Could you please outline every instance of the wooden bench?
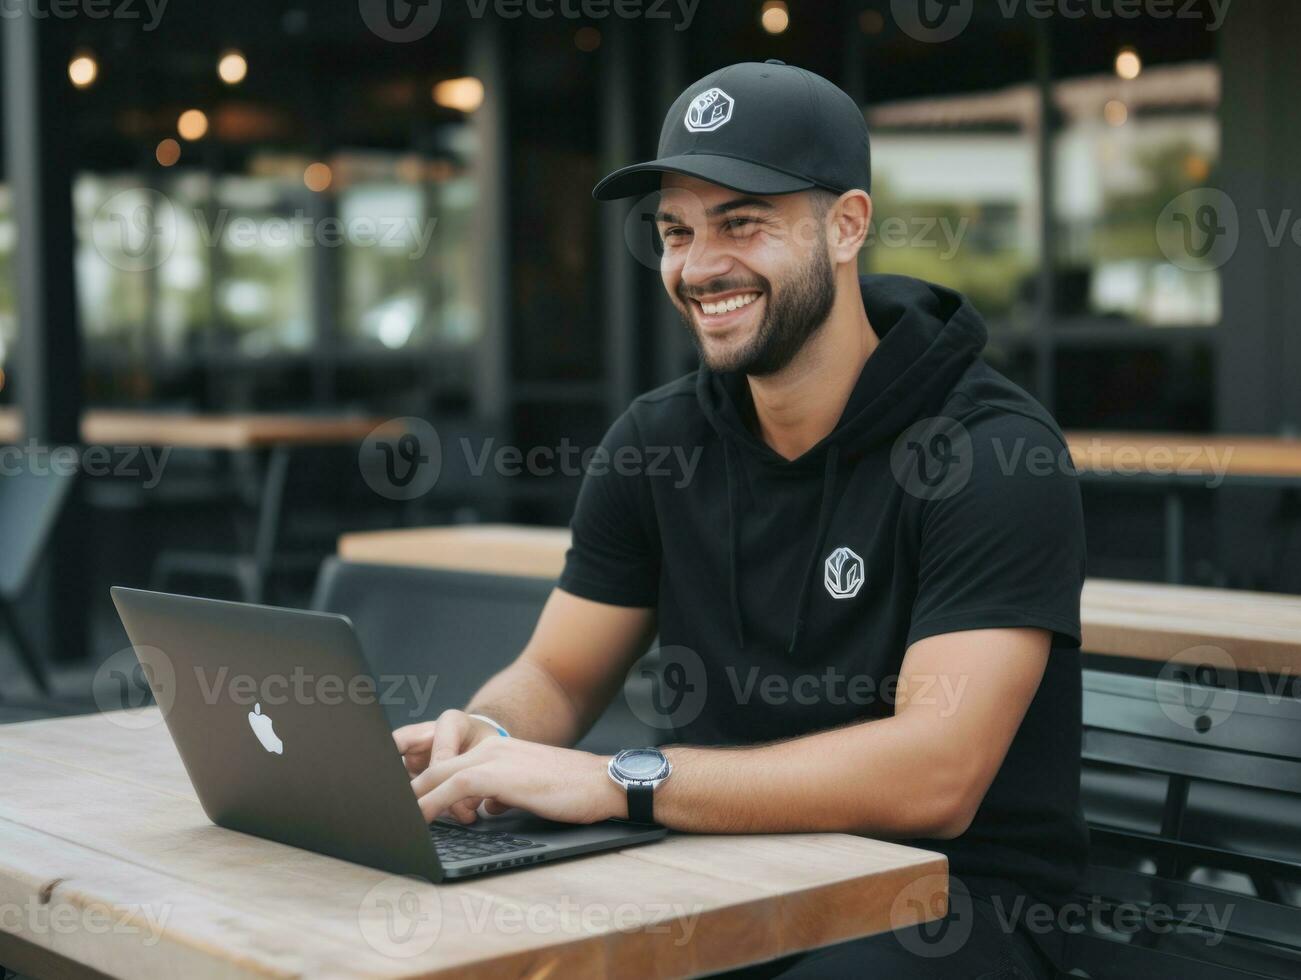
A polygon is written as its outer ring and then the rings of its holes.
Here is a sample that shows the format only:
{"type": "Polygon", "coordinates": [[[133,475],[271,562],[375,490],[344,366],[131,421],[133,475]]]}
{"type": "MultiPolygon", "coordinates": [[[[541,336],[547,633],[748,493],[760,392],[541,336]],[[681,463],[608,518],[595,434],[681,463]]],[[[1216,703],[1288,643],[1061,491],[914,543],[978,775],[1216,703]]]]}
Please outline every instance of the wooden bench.
{"type": "Polygon", "coordinates": [[[1240,674],[1294,676],[1301,673],[1301,596],[1099,579],[1089,579],[1084,587],[1081,606],[1084,650],[1092,654],[1122,656],[1141,660],[1235,669],[1240,674]]]}
{"type": "Polygon", "coordinates": [[[1070,961],[1098,980],[1175,976],[1185,980],[1216,980],[1233,977],[1293,977],[1301,974],[1301,843],[1295,836],[1301,821],[1301,701],[1240,691],[1234,685],[1203,684],[1194,676],[1165,679],[1089,670],[1084,673],[1082,796],[1093,844],[1088,880],[1078,905],[1091,911],[1073,923],[1081,930],[1070,939],[1070,961]]]}

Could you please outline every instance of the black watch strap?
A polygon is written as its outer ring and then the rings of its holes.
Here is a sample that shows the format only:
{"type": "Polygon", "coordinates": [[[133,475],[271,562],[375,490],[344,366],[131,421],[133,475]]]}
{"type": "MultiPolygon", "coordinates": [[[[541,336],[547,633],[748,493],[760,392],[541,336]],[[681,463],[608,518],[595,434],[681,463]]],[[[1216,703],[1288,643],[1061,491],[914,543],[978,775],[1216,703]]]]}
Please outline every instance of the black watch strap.
{"type": "Polygon", "coordinates": [[[654,824],[653,807],[654,787],[646,783],[628,782],[626,786],[629,821],[644,824],[654,824]]]}

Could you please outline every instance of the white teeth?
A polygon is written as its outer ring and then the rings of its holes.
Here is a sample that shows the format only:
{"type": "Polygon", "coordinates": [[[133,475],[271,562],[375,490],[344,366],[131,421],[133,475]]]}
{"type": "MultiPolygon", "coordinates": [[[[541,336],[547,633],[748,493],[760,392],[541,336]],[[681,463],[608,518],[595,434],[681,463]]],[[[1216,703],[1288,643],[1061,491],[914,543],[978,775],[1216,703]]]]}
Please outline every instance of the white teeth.
{"type": "Polygon", "coordinates": [[[759,292],[732,297],[715,303],[701,302],[702,311],[710,315],[716,315],[731,311],[747,305],[759,298],[759,292]]]}

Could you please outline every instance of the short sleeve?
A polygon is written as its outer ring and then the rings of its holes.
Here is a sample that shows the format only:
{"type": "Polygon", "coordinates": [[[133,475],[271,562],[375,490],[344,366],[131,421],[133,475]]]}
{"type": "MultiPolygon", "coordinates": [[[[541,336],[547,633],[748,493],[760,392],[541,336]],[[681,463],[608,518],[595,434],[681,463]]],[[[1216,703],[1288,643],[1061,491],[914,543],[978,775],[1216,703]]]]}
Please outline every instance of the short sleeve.
{"type": "Polygon", "coordinates": [[[583,598],[614,605],[653,608],[658,602],[661,551],[652,498],[645,473],[638,461],[645,458],[645,450],[630,409],[617,420],[589,459],[571,523],[572,541],[559,582],[561,589],[583,598]]]}
{"type": "Polygon", "coordinates": [[[992,412],[963,426],[970,439],[970,476],[956,483],[957,489],[923,503],[917,587],[907,645],[929,636],[971,629],[1037,627],[1054,631],[1053,646],[1080,646],[1080,597],[1085,575],[1085,533],[1079,487],[1068,450],[1059,433],[1041,421],[1024,416],[992,412]]]}

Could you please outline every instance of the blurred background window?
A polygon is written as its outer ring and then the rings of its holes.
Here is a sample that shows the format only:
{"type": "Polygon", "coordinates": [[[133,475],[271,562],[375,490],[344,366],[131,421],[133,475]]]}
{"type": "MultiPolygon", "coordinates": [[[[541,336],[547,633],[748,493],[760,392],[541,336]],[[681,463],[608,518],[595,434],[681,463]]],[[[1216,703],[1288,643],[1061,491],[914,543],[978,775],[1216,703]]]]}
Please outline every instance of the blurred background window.
{"type": "MultiPolygon", "coordinates": [[[[1219,161],[1219,68],[1211,62],[1149,68],[1131,80],[1113,72],[1055,82],[1052,99],[1062,121],[1054,146],[1055,190],[1053,209],[1057,232],[1057,312],[1063,316],[1095,316],[1152,326],[1216,324],[1220,319],[1220,282],[1215,268],[1188,269],[1169,260],[1154,232],[1166,207],[1184,193],[1207,185],[1219,161]]],[[[1134,49],[1123,49],[1117,54],[1121,72],[1139,71],[1134,49]]]]}
{"type": "Polygon", "coordinates": [[[1040,215],[1036,131],[1039,124],[1039,105],[1035,89],[1029,83],[1000,90],[900,102],[872,108],[868,116],[873,135],[874,234],[867,259],[872,271],[910,275],[946,284],[965,293],[989,319],[1025,327],[1034,312],[1026,300],[1039,263],[1040,215]]]}

